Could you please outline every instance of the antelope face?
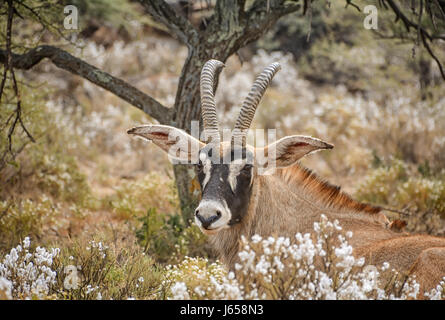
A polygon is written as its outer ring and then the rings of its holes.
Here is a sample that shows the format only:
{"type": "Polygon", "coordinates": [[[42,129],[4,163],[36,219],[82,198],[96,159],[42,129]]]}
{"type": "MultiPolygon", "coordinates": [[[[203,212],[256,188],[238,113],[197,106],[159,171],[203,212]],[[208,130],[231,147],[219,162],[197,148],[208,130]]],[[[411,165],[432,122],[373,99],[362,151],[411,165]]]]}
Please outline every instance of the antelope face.
{"type": "Polygon", "coordinates": [[[211,138],[210,143],[206,144],[179,129],[170,126],[160,125],[145,125],[133,128],[126,132],[145,138],[153,142],[169,154],[170,158],[183,163],[195,164],[202,194],[202,199],[195,211],[195,222],[205,234],[215,234],[221,230],[242,222],[246,217],[255,178],[259,171],[272,162],[274,168],[290,166],[306,154],[322,149],[332,149],[332,145],[315,138],[304,136],[289,136],[281,139],[263,148],[254,149],[246,144],[246,136],[258,104],[272,78],[280,68],[279,64],[273,63],[258,76],[241,108],[240,114],[236,122],[230,141],[221,142],[220,137],[213,92],[214,84],[214,75],[217,69],[223,66],[221,62],[214,60],[210,60],[204,65],[201,75],[201,109],[205,136],[211,138]],[[258,153],[266,157],[267,161],[259,161],[258,153]]]}
{"type": "Polygon", "coordinates": [[[228,144],[220,144],[221,155],[216,156],[214,152],[218,152],[214,147],[208,145],[200,150],[198,164],[196,165],[198,178],[201,188],[202,196],[201,201],[195,211],[195,222],[205,234],[214,234],[222,229],[227,228],[241,221],[246,213],[250,198],[252,183],[254,178],[253,153],[245,148],[233,148],[228,144]]]}

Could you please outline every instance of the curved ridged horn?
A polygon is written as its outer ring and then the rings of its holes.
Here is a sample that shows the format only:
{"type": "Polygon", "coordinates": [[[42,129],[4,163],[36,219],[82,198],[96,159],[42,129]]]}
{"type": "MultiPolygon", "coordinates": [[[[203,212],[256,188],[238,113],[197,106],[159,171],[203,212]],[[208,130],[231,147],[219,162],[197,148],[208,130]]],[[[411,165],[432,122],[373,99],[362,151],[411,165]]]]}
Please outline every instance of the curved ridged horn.
{"type": "Polygon", "coordinates": [[[201,72],[200,83],[201,107],[201,111],[203,122],[204,130],[211,135],[216,135],[219,139],[219,130],[217,117],[216,112],[216,107],[214,95],[213,91],[214,89],[214,78],[216,71],[225,65],[221,62],[213,59],[206,62],[201,72]]]}
{"type": "Polygon", "coordinates": [[[232,137],[232,141],[233,143],[236,137],[242,137],[242,142],[244,146],[245,143],[245,136],[250,126],[252,121],[255,114],[256,109],[261,99],[264,94],[266,89],[274,76],[281,68],[279,63],[275,62],[270,65],[266,68],[263,71],[256,79],[252,87],[241,108],[237,121],[236,121],[232,137]]]}

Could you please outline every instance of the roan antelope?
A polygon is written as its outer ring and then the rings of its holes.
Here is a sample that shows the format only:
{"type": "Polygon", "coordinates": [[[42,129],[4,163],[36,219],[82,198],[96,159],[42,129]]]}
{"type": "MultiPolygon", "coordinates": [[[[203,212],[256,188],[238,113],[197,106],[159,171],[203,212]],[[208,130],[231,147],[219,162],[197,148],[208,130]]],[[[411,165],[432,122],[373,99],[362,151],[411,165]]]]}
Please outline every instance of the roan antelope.
{"type": "Polygon", "coordinates": [[[410,235],[393,230],[393,226],[378,207],[357,202],[334,186],[322,180],[309,170],[298,164],[298,160],[307,154],[320,150],[334,148],[331,144],[312,137],[295,135],[283,138],[263,148],[254,148],[246,143],[246,135],[260,100],[276,72],[280,69],[279,64],[273,63],[258,76],[242,106],[230,140],[221,142],[213,90],[215,72],[224,65],[216,60],[210,60],[204,65],[201,75],[201,105],[204,130],[211,141],[206,144],[177,128],[161,125],[144,125],[129,129],[128,133],[140,136],[153,142],[167,152],[175,145],[177,151],[173,156],[182,161],[191,161],[195,158],[202,198],[195,212],[195,222],[210,240],[222,259],[231,268],[237,259],[241,234],[249,238],[254,235],[269,236],[285,236],[293,239],[296,233],[313,233],[313,223],[319,221],[322,213],[332,221],[337,219],[344,230],[352,230],[353,236],[349,242],[353,246],[355,255],[365,257],[366,263],[379,266],[386,262],[396,269],[416,276],[423,292],[436,286],[445,275],[445,239],[426,235],[410,235]],[[276,169],[273,174],[266,175],[258,174],[265,164],[256,160],[260,150],[265,155],[273,154],[276,169]],[[213,160],[231,159],[225,162],[213,160]]]}

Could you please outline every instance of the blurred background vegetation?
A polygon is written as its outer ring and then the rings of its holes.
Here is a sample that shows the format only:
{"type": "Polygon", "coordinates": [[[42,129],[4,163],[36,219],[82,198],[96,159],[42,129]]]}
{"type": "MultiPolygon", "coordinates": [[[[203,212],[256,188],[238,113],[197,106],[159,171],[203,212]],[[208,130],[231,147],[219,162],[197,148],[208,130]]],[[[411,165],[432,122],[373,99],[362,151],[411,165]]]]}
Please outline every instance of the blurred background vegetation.
{"type": "MultiPolygon", "coordinates": [[[[156,146],[127,137],[126,128],[153,121],[150,117],[112,94],[79,77],[74,76],[45,61],[28,71],[14,70],[21,101],[21,125],[10,131],[18,100],[11,80],[6,82],[1,102],[0,125],[0,258],[29,235],[33,246],[61,247],[60,267],[75,259],[92,286],[99,286],[103,296],[110,298],[154,298],[161,280],[164,266],[181,262],[186,256],[215,258],[203,234],[181,216],[172,168],[165,155],[156,146]],[[107,242],[110,258],[102,265],[86,262],[95,260],[93,251],[86,251],[89,241],[107,242]],[[140,276],[145,279],[142,289],[138,285],[140,276]]],[[[391,12],[379,10],[378,32],[363,28],[364,13],[340,1],[320,2],[312,4],[311,21],[299,12],[283,17],[264,37],[230,57],[222,74],[216,96],[223,126],[232,126],[240,104],[257,74],[272,61],[279,61],[283,67],[263,99],[255,118],[254,128],[276,128],[279,137],[289,134],[312,135],[334,144],[334,150],[310,156],[302,162],[333,183],[340,185],[356,199],[398,210],[387,212],[389,218],[406,220],[408,231],[445,236],[445,86],[437,64],[425,50],[411,41],[391,38],[404,26],[393,25],[391,12]]],[[[167,106],[172,106],[182,65],[187,55],[186,47],[173,39],[143,11],[139,3],[128,0],[26,1],[21,1],[39,12],[37,16],[19,5],[12,36],[14,52],[19,53],[42,43],[55,44],[114,76],[122,78],[167,106]],[[80,29],[75,32],[61,29],[63,6],[69,3],[78,6],[80,29]]],[[[6,41],[6,5],[2,9],[0,47],[4,48],[6,41]]],[[[91,299],[91,292],[84,288],[65,298],[91,299]]],[[[435,53],[441,61],[445,61],[444,41],[438,43],[435,53]]],[[[353,1],[361,7],[371,1],[353,1]]]]}

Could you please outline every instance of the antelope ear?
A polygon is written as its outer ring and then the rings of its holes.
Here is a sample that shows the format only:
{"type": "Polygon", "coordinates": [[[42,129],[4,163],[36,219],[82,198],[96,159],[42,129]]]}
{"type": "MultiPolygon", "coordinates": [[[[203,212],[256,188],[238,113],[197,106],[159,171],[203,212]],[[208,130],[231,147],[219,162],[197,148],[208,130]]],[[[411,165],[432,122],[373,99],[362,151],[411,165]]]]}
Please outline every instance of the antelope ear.
{"type": "Polygon", "coordinates": [[[310,153],[315,152],[319,150],[326,149],[332,149],[334,146],[319,139],[307,136],[296,135],[285,137],[265,147],[264,155],[269,158],[269,153],[273,158],[273,152],[275,152],[275,164],[277,168],[290,166],[294,164],[298,160],[304,156],[310,153]]]}
{"type": "Polygon", "coordinates": [[[197,163],[199,150],[206,145],[182,130],[170,126],[160,125],[143,125],[126,130],[128,134],[139,136],[154,143],[167,153],[171,159],[181,162],[193,163],[197,163]]]}

